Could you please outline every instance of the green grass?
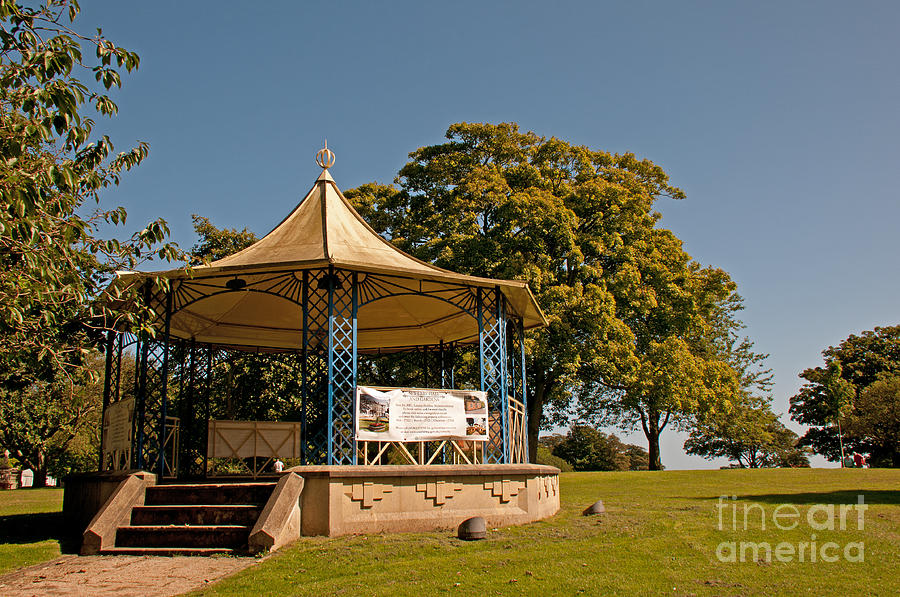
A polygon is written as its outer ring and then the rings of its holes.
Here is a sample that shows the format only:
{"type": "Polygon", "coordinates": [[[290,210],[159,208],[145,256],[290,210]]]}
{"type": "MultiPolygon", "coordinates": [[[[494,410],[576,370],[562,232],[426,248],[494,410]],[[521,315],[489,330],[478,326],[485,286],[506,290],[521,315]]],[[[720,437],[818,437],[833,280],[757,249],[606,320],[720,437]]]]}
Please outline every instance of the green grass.
{"type": "Polygon", "coordinates": [[[900,471],[894,470],[744,470],[611,473],[566,473],[561,478],[562,511],[548,521],[491,531],[486,541],[461,542],[447,532],[303,539],[256,566],[203,590],[199,595],[454,595],[572,595],[576,594],[667,595],[894,595],[900,593],[900,471]],[[810,542],[813,533],[818,547],[831,540],[843,547],[849,542],[864,542],[864,562],[811,562],[807,553],[804,562],[755,561],[749,551],[745,562],[720,562],[715,553],[720,542],[810,542]],[[861,492],[870,506],[865,513],[864,530],[856,530],[856,513],[849,516],[847,530],[815,531],[804,519],[812,504],[855,504],[861,492]],[[803,519],[796,530],[773,529],[771,514],[779,504],[795,504],[803,519]],[[718,496],[737,495],[738,530],[731,530],[730,508],[723,511],[724,530],[718,530],[718,496]],[[743,531],[742,507],[759,503],[769,515],[763,531],[758,508],[752,509],[747,531],[743,531]],[[597,499],[603,499],[608,513],[597,517],[581,517],[581,510],[597,499]]]}
{"type": "Polygon", "coordinates": [[[63,490],[56,488],[43,488],[0,491],[0,574],[58,557],[61,552],[61,543],[65,542],[61,512],[62,508],[63,490]]]}

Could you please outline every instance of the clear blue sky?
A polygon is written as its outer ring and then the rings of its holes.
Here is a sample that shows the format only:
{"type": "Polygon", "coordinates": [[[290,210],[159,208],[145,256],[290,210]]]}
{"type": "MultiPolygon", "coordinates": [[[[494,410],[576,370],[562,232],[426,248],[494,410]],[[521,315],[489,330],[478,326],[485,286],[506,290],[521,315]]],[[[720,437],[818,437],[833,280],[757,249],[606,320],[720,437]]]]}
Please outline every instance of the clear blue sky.
{"type": "MultiPolygon", "coordinates": [[[[104,200],[127,207],[133,225],[160,216],[169,221],[175,240],[188,248],[194,241],[190,213],[206,215],[218,226],[245,227],[263,235],[304,196],[318,172],[312,158],[326,136],[338,159],[332,171],[342,189],[370,181],[390,182],[412,149],[441,141],[450,123],[516,121],[525,130],[612,152],[631,151],[663,166],[688,199],[661,204],[662,225],[675,231],[695,259],[730,271],[746,301],[747,333],[769,357],[776,376],[775,409],[784,414],[799,384],[798,371],[821,362],[820,350],[864,329],[896,323],[900,288],[895,240],[900,214],[897,186],[900,92],[900,2],[339,2],[131,2],[86,0],[78,22],[85,32],[99,25],[110,38],[142,55],[141,69],[124,80],[117,120],[97,123],[122,149],[139,139],[151,143],[151,157],[104,200]]],[[[665,432],[662,461],[669,469],[718,466],[682,453],[683,436],[665,432]]]]}

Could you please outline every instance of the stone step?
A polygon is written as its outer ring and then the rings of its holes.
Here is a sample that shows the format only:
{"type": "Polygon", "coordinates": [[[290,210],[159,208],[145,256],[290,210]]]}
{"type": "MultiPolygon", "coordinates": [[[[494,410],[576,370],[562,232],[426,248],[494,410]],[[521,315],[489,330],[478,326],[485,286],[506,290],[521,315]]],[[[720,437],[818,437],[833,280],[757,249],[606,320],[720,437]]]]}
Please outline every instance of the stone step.
{"type": "Polygon", "coordinates": [[[131,525],[143,526],[180,525],[245,525],[252,526],[260,516],[262,506],[253,504],[230,504],[228,505],[163,505],[137,506],[133,508],[131,516],[131,525]]]}
{"type": "Polygon", "coordinates": [[[242,550],[246,548],[251,527],[246,525],[204,525],[200,526],[176,525],[133,525],[118,527],[116,535],[115,546],[125,548],[144,548],[148,547],[171,548],[224,548],[242,550]]]}
{"type": "Polygon", "coordinates": [[[272,482],[255,483],[187,484],[159,485],[147,487],[145,498],[145,505],[214,505],[237,504],[264,504],[270,496],[276,484],[272,482]]]}
{"type": "Polygon", "coordinates": [[[101,555],[129,555],[140,556],[144,555],[165,556],[203,556],[226,555],[243,555],[243,552],[229,548],[189,548],[167,547],[113,547],[99,551],[101,555]]]}

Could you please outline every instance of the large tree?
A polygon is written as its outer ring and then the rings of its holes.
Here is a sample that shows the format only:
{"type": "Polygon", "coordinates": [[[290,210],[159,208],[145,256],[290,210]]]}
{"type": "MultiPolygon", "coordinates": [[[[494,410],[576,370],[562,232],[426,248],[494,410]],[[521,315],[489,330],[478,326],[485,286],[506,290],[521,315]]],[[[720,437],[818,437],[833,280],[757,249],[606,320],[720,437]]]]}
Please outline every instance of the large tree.
{"type": "Polygon", "coordinates": [[[851,335],[837,346],[832,346],[823,351],[824,366],[809,368],[800,373],[800,377],[807,381],[791,400],[790,412],[793,419],[810,427],[800,440],[831,461],[840,461],[842,442],[846,453],[856,451],[869,454],[871,462],[885,466],[897,466],[899,437],[890,425],[876,426],[860,423],[864,420],[871,420],[872,412],[891,413],[893,408],[890,379],[900,375],[900,326],[888,326],[851,335]],[[879,380],[886,380],[882,384],[870,390],[879,380]]]}
{"type": "MultiPolygon", "coordinates": [[[[139,56],[109,41],[98,28],[96,35],[84,36],[73,27],[80,8],[74,0],[50,0],[46,4],[25,6],[9,0],[0,0],[0,177],[0,401],[17,401],[26,411],[33,400],[57,400],[56,393],[44,389],[84,385],[97,377],[88,359],[91,345],[98,342],[104,329],[114,327],[149,331],[142,309],[119,313],[110,306],[136,289],[115,287],[101,300],[116,269],[132,269],[150,256],[173,259],[181,257],[173,244],[158,244],[168,234],[164,220],[153,221],[123,242],[100,235],[101,227],[125,223],[125,209],[100,209],[101,192],[118,184],[121,175],[141,162],[149,150],[146,143],[116,155],[109,137],[95,134],[92,113],[113,117],[118,109],[106,92],[121,85],[121,72],[137,69],[139,56]]],[[[27,413],[6,409],[0,427],[10,426],[27,413]]],[[[5,445],[10,451],[26,452],[26,446],[5,445]]]]}
{"type": "Polygon", "coordinates": [[[541,424],[566,420],[576,389],[624,428],[640,424],[650,443],[650,468],[660,468],[659,435],[668,423],[724,404],[737,386],[733,369],[719,358],[712,345],[714,314],[734,294],[734,284],[722,270],[701,267],[686,254],[675,235],[659,226],[654,204],[659,198],[683,198],[683,192],[670,184],[661,167],[630,154],[612,154],[520,131],[515,123],[490,124],[457,123],[447,130],[447,143],[417,149],[392,185],[368,184],[345,193],[374,228],[402,249],[435,264],[468,274],[527,280],[548,317],[550,327],[527,336],[529,439],[533,459],[541,424]]]}

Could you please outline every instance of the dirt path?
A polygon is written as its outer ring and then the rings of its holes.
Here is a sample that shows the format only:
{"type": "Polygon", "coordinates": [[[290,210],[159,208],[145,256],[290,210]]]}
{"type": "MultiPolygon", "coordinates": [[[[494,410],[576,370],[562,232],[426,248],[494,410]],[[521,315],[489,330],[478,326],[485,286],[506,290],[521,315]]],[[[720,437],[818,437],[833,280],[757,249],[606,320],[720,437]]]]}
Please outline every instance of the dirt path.
{"type": "Polygon", "coordinates": [[[260,559],[249,557],[187,557],[135,556],[88,556],[66,555],[55,560],[19,570],[0,576],[0,595],[7,597],[68,596],[167,597],[177,595],[200,587],[258,563],[260,559]]]}

